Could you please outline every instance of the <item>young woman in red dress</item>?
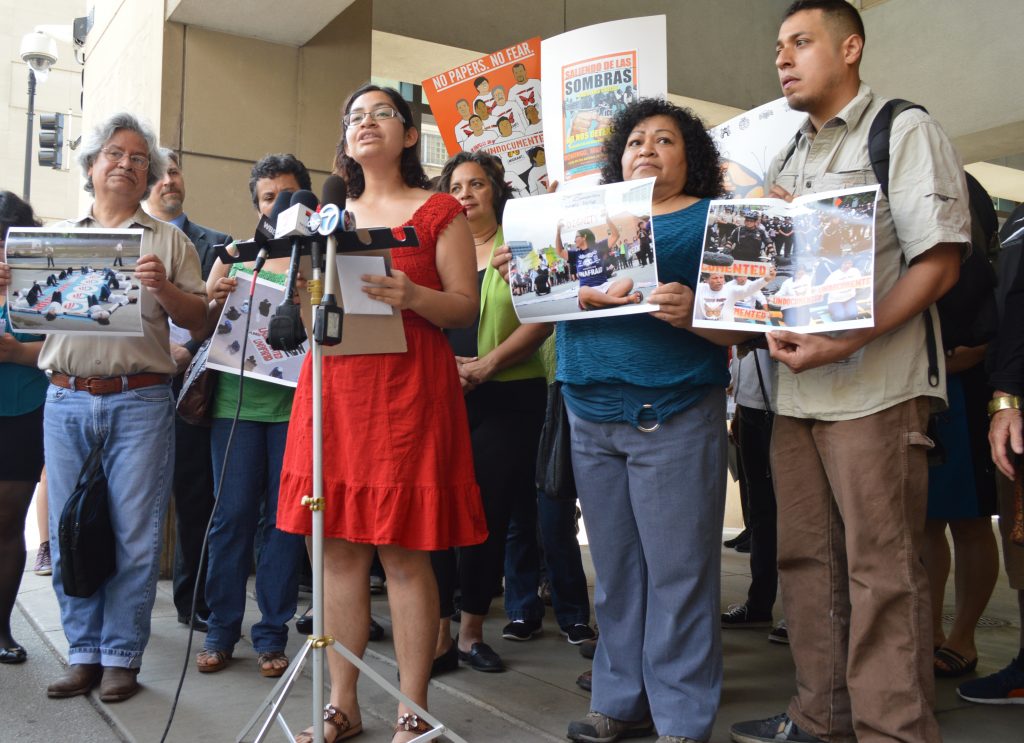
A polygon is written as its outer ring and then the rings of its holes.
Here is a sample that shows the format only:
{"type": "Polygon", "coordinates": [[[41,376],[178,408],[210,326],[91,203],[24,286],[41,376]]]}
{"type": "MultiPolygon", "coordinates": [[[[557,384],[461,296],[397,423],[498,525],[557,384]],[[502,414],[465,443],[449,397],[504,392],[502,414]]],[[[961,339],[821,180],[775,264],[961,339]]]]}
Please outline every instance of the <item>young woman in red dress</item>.
{"type": "MultiPolygon", "coordinates": [[[[415,226],[420,246],[393,250],[392,276],[363,276],[365,293],[402,311],[408,349],[406,353],[324,357],[325,631],[360,656],[367,644],[369,621],[369,569],[376,548],[386,571],[401,691],[418,704],[427,707],[427,689],[438,629],[438,597],[429,551],[482,543],[488,535],[473,468],[466,412],[454,356],[441,329],[469,326],[479,312],[473,239],[461,206],[451,195],[430,193],[416,150],[418,138],[407,103],[392,89],[367,84],[352,94],[345,107],[335,171],[347,181],[349,209],[360,226],[415,226]]],[[[310,535],[311,512],[299,501],[312,492],[311,359],[307,357],[295,396],[280,487],[278,529],[310,535]]],[[[363,729],[356,691],[358,671],[338,654],[328,653],[331,687],[325,736],[329,742],[351,738],[363,729]]],[[[405,743],[418,735],[410,710],[401,705],[393,743],[405,743]]],[[[312,739],[308,732],[297,737],[299,743],[312,739]]]]}

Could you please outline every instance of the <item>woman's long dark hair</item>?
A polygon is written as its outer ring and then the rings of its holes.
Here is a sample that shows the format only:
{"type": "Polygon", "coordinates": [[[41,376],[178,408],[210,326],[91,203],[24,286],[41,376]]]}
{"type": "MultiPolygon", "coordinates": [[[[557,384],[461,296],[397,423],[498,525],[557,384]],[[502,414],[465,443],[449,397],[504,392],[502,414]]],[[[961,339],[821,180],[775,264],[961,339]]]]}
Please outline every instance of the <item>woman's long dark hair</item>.
{"type": "Polygon", "coordinates": [[[461,152],[449,159],[444,166],[435,188],[438,192],[450,193],[452,175],[457,167],[466,163],[475,163],[482,169],[492,188],[492,203],[498,223],[500,224],[506,203],[512,196],[511,189],[504,179],[505,174],[503,166],[498,158],[481,150],[473,153],[461,152]]]}
{"type": "Polygon", "coordinates": [[[687,169],[687,178],[683,188],[684,194],[701,198],[716,198],[724,192],[723,179],[718,150],[700,118],[688,109],[682,108],[662,99],[652,98],[641,98],[618,112],[613,119],[611,135],[605,140],[604,147],[605,163],[601,171],[603,183],[623,182],[621,161],[629,136],[640,122],[654,116],[663,115],[672,118],[676,123],[683,137],[687,169]]]}
{"type": "MultiPolygon", "coordinates": [[[[345,153],[345,126],[343,121],[341,136],[336,148],[334,171],[346,181],[347,193],[350,198],[359,198],[365,187],[364,176],[360,165],[345,153]]],[[[355,100],[368,92],[382,92],[390,98],[393,106],[400,114],[404,121],[404,131],[414,128],[412,110],[396,89],[366,83],[351,94],[343,107],[343,116],[348,114],[355,100]]],[[[409,187],[429,188],[429,181],[421,165],[417,151],[418,140],[414,145],[404,148],[400,159],[400,169],[403,180],[409,187]]]]}
{"type": "Polygon", "coordinates": [[[0,191],[0,241],[5,241],[7,230],[12,227],[38,227],[42,224],[35,215],[31,206],[11,191],[0,191]]]}

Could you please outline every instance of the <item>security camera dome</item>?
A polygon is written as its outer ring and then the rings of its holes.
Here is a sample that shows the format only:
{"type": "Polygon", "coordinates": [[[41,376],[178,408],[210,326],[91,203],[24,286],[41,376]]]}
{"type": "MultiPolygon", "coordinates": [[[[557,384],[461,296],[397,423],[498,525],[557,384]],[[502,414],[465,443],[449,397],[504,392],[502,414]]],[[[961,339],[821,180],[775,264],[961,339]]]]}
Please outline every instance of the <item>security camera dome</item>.
{"type": "Polygon", "coordinates": [[[57,60],[57,46],[55,40],[41,32],[37,31],[23,36],[20,48],[20,57],[25,62],[37,73],[45,75],[57,60]]]}

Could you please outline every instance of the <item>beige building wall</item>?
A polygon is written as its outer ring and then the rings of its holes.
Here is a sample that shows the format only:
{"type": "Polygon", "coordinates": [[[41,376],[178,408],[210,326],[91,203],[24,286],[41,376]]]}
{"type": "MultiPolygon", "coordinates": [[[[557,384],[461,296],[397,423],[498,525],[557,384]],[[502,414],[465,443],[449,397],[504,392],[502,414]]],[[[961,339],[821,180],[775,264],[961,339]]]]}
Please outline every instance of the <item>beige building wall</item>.
{"type": "MultiPolygon", "coordinates": [[[[21,37],[40,25],[71,25],[75,17],[86,15],[86,0],[48,0],[43,3],[30,3],[23,0],[0,0],[0,58],[5,66],[0,76],[0,188],[22,195],[28,102],[28,67],[19,57],[21,37]]],[[[51,70],[47,80],[37,84],[35,104],[36,117],[33,127],[31,201],[37,213],[47,222],[68,217],[76,211],[81,183],[72,153],[65,146],[63,171],[37,165],[38,141],[38,116],[39,112],[71,114],[65,126],[65,139],[77,137],[81,130],[81,109],[80,102],[82,66],[76,63],[71,45],[58,42],[58,62],[51,70]]]]}
{"type": "Polygon", "coordinates": [[[333,163],[333,153],[340,131],[340,109],[347,93],[370,78],[371,0],[358,0],[306,44],[298,48],[169,22],[164,25],[160,135],[164,145],[180,151],[187,186],[186,211],[197,222],[225,231],[242,240],[251,237],[256,220],[248,189],[249,172],[254,162],[271,152],[292,152],[312,171],[316,194],[333,163]]]}
{"type": "Polygon", "coordinates": [[[1024,152],[1024,77],[1020,73],[1020,35],[1024,27],[1024,4],[1018,0],[986,0],[982,2],[935,2],[931,0],[889,0],[863,12],[867,38],[861,76],[884,96],[908,98],[927,107],[949,134],[966,164],[1024,152]]]}
{"type": "Polygon", "coordinates": [[[159,120],[161,99],[161,52],[163,44],[163,0],[92,0],[95,19],[86,44],[87,72],[85,79],[85,100],[84,123],[87,128],[117,111],[131,111],[154,125],[159,120]]]}
{"type": "MultiPolygon", "coordinates": [[[[90,128],[110,115],[122,111],[132,112],[157,129],[161,111],[163,28],[163,0],[91,0],[94,22],[86,43],[87,74],[84,80],[85,109],[83,113],[83,126],[90,128]]],[[[80,205],[83,209],[91,200],[91,196],[83,191],[80,196],[80,205]]]]}

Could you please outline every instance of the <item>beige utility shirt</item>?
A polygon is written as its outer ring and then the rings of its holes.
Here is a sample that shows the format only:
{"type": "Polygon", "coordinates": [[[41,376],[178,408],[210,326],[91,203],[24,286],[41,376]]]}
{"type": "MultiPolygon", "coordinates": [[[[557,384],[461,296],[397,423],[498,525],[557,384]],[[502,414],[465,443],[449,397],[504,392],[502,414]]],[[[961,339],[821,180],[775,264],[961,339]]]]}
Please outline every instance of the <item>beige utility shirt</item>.
{"type": "MultiPolygon", "coordinates": [[[[880,194],[876,210],[874,279],[874,304],[878,305],[915,258],[942,242],[970,246],[970,221],[965,176],[958,156],[938,123],[922,110],[910,109],[896,117],[891,126],[889,199],[880,194]]],[[[917,396],[931,396],[945,404],[945,367],[935,306],[931,308],[939,349],[940,383],[934,387],[929,384],[924,320],[919,316],[873,341],[846,360],[796,374],[780,363],[776,392],[777,413],[788,416],[829,421],[848,420],[870,415],[917,396]]],[[[856,97],[816,133],[808,120],[800,130],[795,151],[785,164],[786,149],[774,159],[766,178],[766,184],[777,184],[795,195],[877,184],[869,159],[867,142],[870,125],[885,101],[862,83],[856,97]]]]}
{"type": "MultiPolygon", "coordinates": [[[[89,377],[97,376],[106,377],[144,373],[175,374],[176,367],[170,353],[168,314],[144,286],[140,291],[143,332],[142,337],[104,336],[83,336],[52,334],[47,336],[38,360],[39,368],[72,376],[89,377]]],[[[206,298],[197,251],[185,235],[178,228],[149,216],[140,207],[131,219],[115,228],[140,228],[144,230],[140,255],[155,254],[164,263],[168,280],[187,293],[206,298]]],[[[54,229],[99,227],[90,213],[74,220],[70,220],[53,225],[54,229]]]]}

